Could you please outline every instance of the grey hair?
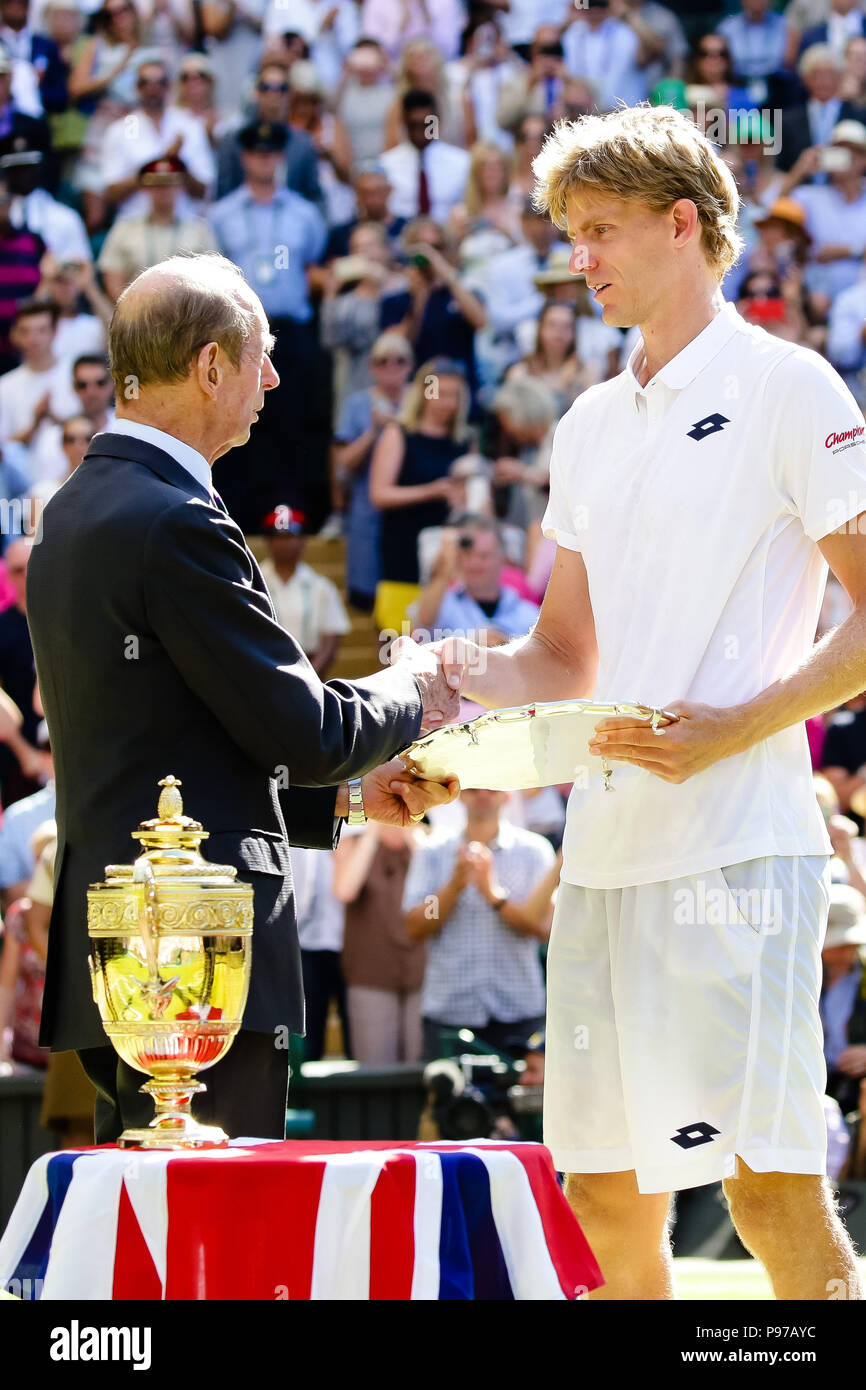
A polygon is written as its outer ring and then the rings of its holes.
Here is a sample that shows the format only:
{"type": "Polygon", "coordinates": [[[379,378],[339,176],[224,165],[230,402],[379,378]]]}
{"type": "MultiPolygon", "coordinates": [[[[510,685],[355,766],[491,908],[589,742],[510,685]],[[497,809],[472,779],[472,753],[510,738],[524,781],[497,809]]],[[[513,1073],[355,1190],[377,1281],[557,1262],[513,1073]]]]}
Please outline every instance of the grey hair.
{"type": "Polygon", "coordinates": [[[496,413],[505,412],[514,423],[528,427],[546,427],[552,423],[557,413],[556,402],[552,393],[544,383],[529,377],[523,378],[517,377],[507,381],[497,392],[493,400],[493,409],[496,413]]]}
{"type": "Polygon", "coordinates": [[[828,44],[812,44],[806,49],[798,64],[798,72],[801,77],[806,77],[816,66],[832,66],[838,71],[843,71],[845,67],[844,59],[828,44]]]}
{"type": "Polygon", "coordinates": [[[173,256],[139,275],[118,298],[109,329],[109,362],[119,400],[125,398],[130,379],[139,387],[185,381],[198,352],[209,342],[217,342],[235,369],[239,368],[244,349],[262,320],[253,293],[236,264],[217,253],[173,256]],[[143,279],[159,271],[150,295],[145,297],[143,279]]]}

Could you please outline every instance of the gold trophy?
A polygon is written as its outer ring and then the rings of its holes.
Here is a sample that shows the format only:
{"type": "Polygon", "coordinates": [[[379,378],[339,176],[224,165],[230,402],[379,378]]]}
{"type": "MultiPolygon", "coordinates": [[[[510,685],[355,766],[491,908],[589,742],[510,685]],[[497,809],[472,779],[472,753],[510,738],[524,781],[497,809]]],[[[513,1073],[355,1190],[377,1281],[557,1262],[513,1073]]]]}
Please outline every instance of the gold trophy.
{"type": "Polygon", "coordinates": [[[198,850],[207,835],[200,823],[183,814],[179,780],[169,775],[161,781],[157,818],[142,822],[133,834],[145,851],[130,865],[106,865],[105,880],[88,889],[88,932],[91,942],[90,969],[94,996],[106,1033],[121,1059],[151,1078],[141,1089],[155,1100],[156,1116],[147,1128],[125,1130],[117,1144],[154,1149],[192,1148],[225,1144],[228,1138],[219,1127],[199,1125],[191,1116],[191,1096],[206,1089],[196,1076],[225,1056],[240,1026],[248,992],[254,912],[252,886],[237,881],[235,867],[208,863],[198,850]]]}

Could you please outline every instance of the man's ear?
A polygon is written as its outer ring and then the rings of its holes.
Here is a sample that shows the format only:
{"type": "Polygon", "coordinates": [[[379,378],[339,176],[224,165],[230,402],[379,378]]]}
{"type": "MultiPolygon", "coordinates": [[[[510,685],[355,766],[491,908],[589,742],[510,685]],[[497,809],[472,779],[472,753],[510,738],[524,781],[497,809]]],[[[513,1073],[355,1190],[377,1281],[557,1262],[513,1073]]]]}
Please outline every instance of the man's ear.
{"type": "Polygon", "coordinates": [[[200,386],[207,395],[214,396],[222,380],[223,374],[223,369],[220,359],[220,349],[218,343],[212,342],[207,344],[200,350],[196,364],[196,371],[200,386]]]}

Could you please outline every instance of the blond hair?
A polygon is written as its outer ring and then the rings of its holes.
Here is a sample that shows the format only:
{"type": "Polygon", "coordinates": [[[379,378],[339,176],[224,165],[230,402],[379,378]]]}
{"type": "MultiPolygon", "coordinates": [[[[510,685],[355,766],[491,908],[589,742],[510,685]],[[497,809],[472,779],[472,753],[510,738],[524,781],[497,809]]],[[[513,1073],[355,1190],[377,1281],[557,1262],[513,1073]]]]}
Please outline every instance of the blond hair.
{"type": "Polygon", "coordinates": [[[623,200],[634,200],[658,212],[667,212],[678,199],[690,199],[697,208],[706,259],[720,280],[737,259],[744,244],[736,229],[740,198],[733,175],[709,140],[689,117],[669,106],[619,108],[604,115],[587,115],[574,122],[559,121],[531,165],[537,181],[532,198],[539,210],[548,213],[555,225],[567,231],[567,201],[570,194],[581,189],[597,190],[623,200]]]}
{"type": "Polygon", "coordinates": [[[399,417],[399,422],[408,434],[419,429],[429,395],[428,388],[434,379],[444,376],[455,376],[460,383],[460,399],[449,429],[449,435],[455,442],[465,438],[470,401],[469,391],[462,365],[450,359],[435,358],[429,360],[418,369],[407,389],[399,417]]]}
{"type": "Polygon", "coordinates": [[[472,217],[479,216],[483,210],[483,197],[481,189],[481,166],[487,159],[495,157],[499,160],[502,175],[501,179],[500,196],[506,196],[511,181],[512,159],[499,145],[488,141],[479,141],[471,148],[471,159],[464,196],[464,203],[467,213],[472,217]]]}

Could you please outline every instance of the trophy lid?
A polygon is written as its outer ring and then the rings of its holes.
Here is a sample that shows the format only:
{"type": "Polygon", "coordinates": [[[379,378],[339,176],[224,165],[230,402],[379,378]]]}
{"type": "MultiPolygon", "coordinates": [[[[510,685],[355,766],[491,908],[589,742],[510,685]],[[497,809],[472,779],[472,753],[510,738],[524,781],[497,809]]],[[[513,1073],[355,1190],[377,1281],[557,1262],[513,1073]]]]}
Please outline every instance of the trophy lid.
{"type": "MultiPolygon", "coordinates": [[[[158,783],[161,789],[156,817],[141,822],[131,836],[142,844],[142,858],[150,860],[155,876],[179,875],[188,880],[236,879],[237,871],[234,866],[209,863],[200,852],[199,846],[208,836],[201,823],[184,814],[180,780],[169,774],[158,783]]],[[[105,867],[106,881],[132,880],[135,866],[112,864],[105,867]]]]}

